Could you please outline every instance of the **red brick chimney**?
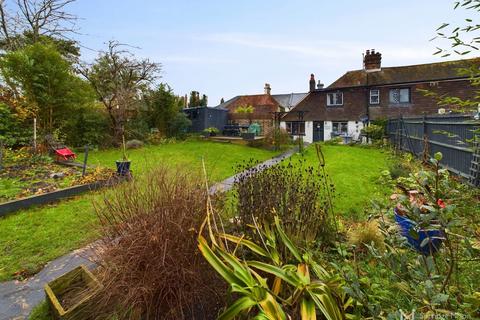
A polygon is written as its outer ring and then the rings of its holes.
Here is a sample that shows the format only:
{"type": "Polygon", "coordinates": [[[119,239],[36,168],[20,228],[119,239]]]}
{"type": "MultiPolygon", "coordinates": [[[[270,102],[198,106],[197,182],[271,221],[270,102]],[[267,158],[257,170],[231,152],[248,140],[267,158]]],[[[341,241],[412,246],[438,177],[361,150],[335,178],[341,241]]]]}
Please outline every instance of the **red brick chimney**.
{"type": "Polygon", "coordinates": [[[314,74],[311,74],[309,84],[309,92],[313,92],[315,89],[316,83],[315,79],[314,74]]]}
{"type": "Polygon", "coordinates": [[[366,51],[363,61],[365,71],[379,71],[381,68],[381,62],[382,56],[380,52],[375,52],[375,49],[367,50],[366,51]]]}

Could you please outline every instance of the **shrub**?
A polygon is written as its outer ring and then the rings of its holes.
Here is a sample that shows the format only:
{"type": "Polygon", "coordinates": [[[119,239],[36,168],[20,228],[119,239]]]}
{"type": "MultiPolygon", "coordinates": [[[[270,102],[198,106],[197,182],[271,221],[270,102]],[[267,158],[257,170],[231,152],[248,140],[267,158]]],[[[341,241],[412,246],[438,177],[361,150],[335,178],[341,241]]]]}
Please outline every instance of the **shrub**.
{"type": "Polygon", "coordinates": [[[281,149],[291,144],[292,143],[292,139],[290,135],[285,129],[279,128],[275,128],[265,133],[266,134],[263,143],[264,147],[271,149],[274,148],[281,149]]]}
{"type": "Polygon", "coordinates": [[[86,145],[107,147],[111,145],[112,139],[111,135],[109,133],[109,120],[107,114],[98,106],[85,106],[75,113],[71,115],[69,119],[64,124],[61,129],[65,139],[65,143],[68,145],[77,147],[86,145]]]}
{"type": "Polygon", "coordinates": [[[183,139],[186,137],[188,130],[191,126],[191,120],[188,119],[187,115],[186,115],[182,112],[176,114],[176,115],[171,121],[168,126],[168,136],[183,139]]]}
{"type": "Polygon", "coordinates": [[[215,127],[210,127],[203,130],[204,135],[209,136],[215,136],[220,133],[220,130],[215,127]]]}
{"type": "Polygon", "coordinates": [[[125,130],[126,138],[128,139],[145,140],[149,134],[150,133],[150,129],[148,123],[145,118],[142,114],[141,114],[127,122],[127,124],[125,130]]]}
{"type": "Polygon", "coordinates": [[[337,137],[333,138],[324,142],[325,145],[340,145],[343,141],[344,140],[340,137],[337,137]]]}
{"type": "Polygon", "coordinates": [[[126,148],[129,149],[136,149],[141,148],[145,145],[144,144],[143,142],[139,140],[134,139],[126,142],[126,148]]]}
{"type": "Polygon", "coordinates": [[[407,177],[410,173],[410,168],[408,164],[404,162],[398,161],[394,161],[388,164],[388,170],[392,179],[396,179],[400,177],[407,177]]]}
{"type": "Polygon", "coordinates": [[[377,221],[373,220],[365,222],[356,224],[349,229],[348,234],[348,242],[352,245],[356,246],[358,250],[363,250],[367,249],[366,245],[374,245],[378,249],[385,250],[384,237],[380,229],[377,221]]]}
{"type": "Polygon", "coordinates": [[[385,127],[381,125],[374,124],[370,124],[366,127],[364,127],[361,131],[361,133],[367,136],[374,141],[382,140],[385,135],[385,127]]]}
{"type": "Polygon", "coordinates": [[[101,231],[102,238],[99,259],[99,278],[104,287],[97,300],[96,316],[103,314],[109,316],[116,314],[119,318],[156,319],[169,319],[214,318],[221,303],[223,294],[221,285],[217,286],[217,277],[197,251],[197,231],[205,215],[206,192],[199,179],[192,178],[190,173],[178,171],[170,172],[166,167],[160,167],[150,173],[145,181],[134,181],[116,190],[110,197],[105,197],[103,206],[97,206],[97,212],[102,226],[101,231]]]}
{"type": "Polygon", "coordinates": [[[235,181],[236,213],[240,228],[243,233],[251,234],[249,225],[259,224],[263,226],[272,225],[274,214],[278,215],[282,222],[289,237],[300,247],[307,247],[318,241],[323,244],[328,244],[336,235],[336,220],[333,208],[333,185],[325,171],[324,164],[319,145],[316,145],[321,161],[318,168],[305,165],[302,159],[296,164],[289,163],[266,168],[262,165],[254,167],[252,163],[239,167],[244,173],[238,176],[235,181]]]}
{"type": "Polygon", "coordinates": [[[24,146],[28,145],[30,141],[33,137],[33,130],[29,128],[25,128],[25,124],[18,120],[17,116],[13,113],[9,106],[8,106],[0,102],[0,140],[3,141],[4,146],[11,147],[17,147],[24,146]]]}

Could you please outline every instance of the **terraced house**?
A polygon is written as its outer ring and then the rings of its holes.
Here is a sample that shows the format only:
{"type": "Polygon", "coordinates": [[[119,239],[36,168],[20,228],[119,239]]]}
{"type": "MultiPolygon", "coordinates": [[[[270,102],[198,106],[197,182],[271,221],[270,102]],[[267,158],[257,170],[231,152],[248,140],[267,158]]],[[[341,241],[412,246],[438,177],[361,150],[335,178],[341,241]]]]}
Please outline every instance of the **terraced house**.
{"type": "Polygon", "coordinates": [[[358,140],[361,130],[369,121],[397,117],[439,113],[439,107],[436,100],[430,96],[425,95],[425,90],[441,95],[455,96],[464,99],[473,98],[476,94],[475,90],[471,85],[469,76],[462,74],[461,69],[480,64],[480,58],[417,65],[393,67],[381,67],[382,54],[372,49],[366,51],[363,60],[364,69],[347,72],[325,89],[322,85],[316,87],[314,75],[311,76],[308,96],[282,118],[281,125],[294,137],[303,136],[305,141],[311,142],[328,140],[336,136],[347,136],[358,140]]]}

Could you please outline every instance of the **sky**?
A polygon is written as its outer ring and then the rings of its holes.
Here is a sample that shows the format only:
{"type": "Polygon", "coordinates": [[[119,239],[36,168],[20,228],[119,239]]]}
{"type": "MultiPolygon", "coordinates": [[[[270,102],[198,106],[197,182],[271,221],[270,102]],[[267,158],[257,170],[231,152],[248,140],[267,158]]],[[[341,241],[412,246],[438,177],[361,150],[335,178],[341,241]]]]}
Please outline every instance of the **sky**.
{"type": "Polygon", "coordinates": [[[470,16],[467,11],[453,10],[454,0],[347,0],[325,1],[298,0],[294,1],[250,0],[224,1],[208,0],[135,0],[78,0],[69,6],[69,11],[80,17],[78,24],[80,34],[75,36],[82,44],[82,59],[91,62],[110,39],[133,46],[132,50],[136,55],[162,64],[162,82],[168,83],[179,96],[195,90],[208,95],[210,107],[217,105],[222,97],[226,100],[237,95],[263,93],[264,83],[271,83],[272,94],[308,91],[308,83],[311,72],[327,86],[347,71],[362,68],[362,53],[373,48],[382,53],[382,66],[395,66],[425,63],[446,60],[432,54],[441,43],[429,40],[434,37],[436,28],[444,22],[460,21],[470,16]]]}

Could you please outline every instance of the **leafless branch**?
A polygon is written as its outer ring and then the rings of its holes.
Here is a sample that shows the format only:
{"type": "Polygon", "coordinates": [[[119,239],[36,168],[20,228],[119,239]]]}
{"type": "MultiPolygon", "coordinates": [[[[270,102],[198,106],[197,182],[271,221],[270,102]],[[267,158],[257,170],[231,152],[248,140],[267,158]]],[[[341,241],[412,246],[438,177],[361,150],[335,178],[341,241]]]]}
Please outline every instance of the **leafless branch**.
{"type": "Polygon", "coordinates": [[[7,47],[14,48],[16,44],[12,42],[15,36],[22,35],[28,32],[31,34],[33,42],[37,42],[40,36],[52,36],[67,39],[73,33],[77,33],[76,23],[77,17],[65,10],[67,6],[76,0],[15,0],[15,7],[11,10],[7,10],[4,0],[0,0],[0,34],[4,42],[7,47]]]}
{"type": "Polygon", "coordinates": [[[131,52],[127,50],[128,45],[123,44],[116,41],[110,41],[106,50],[101,52],[99,56],[93,64],[81,64],[78,69],[79,73],[85,77],[91,84],[97,94],[99,99],[105,107],[111,119],[114,136],[117,141],[123,133],[123,125],[129,116],[128,113],[135,109],[141,89],[147,87],[159,77],[159,73],[162,66],[147,59],[137,59],[131,52]]]}

